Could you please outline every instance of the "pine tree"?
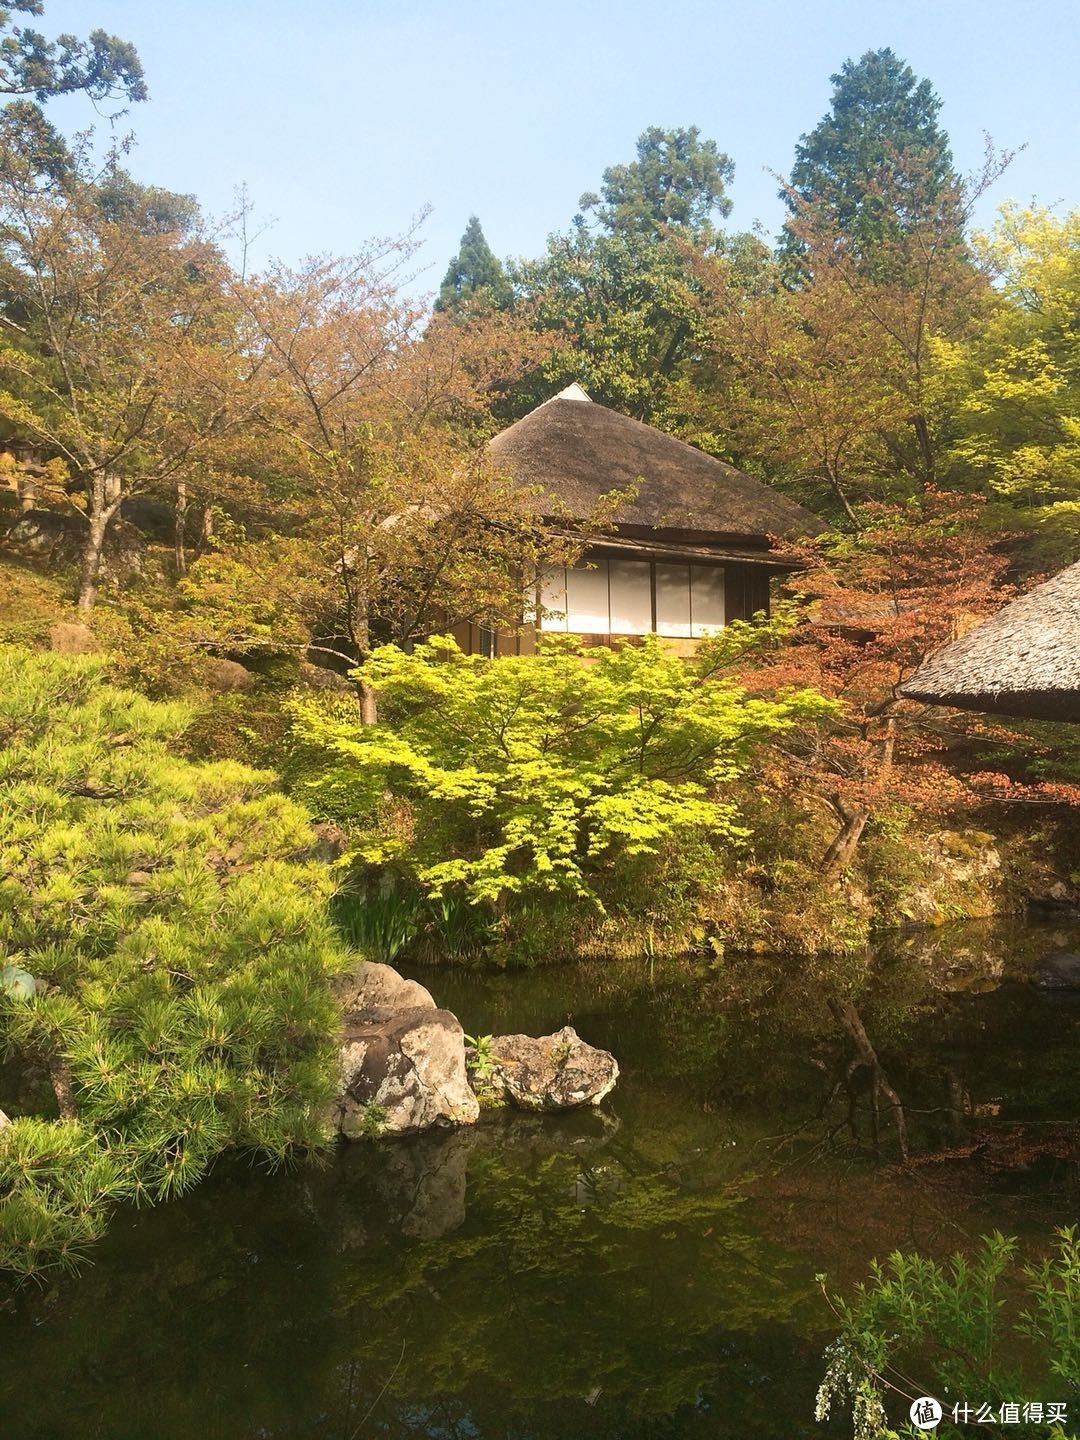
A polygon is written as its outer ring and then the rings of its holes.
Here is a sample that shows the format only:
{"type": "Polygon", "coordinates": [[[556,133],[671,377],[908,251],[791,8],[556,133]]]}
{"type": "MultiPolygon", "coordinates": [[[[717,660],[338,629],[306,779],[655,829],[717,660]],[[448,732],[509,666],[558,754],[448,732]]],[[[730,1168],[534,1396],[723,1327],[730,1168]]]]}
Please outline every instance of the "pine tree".
{"type": "Polygon", "coordinates": [[[613,233],[654,237],[668,226],[686,230],[707,241],[715,237],[711,215],[728,216],[733,205],[725,190],[734,176],[734,164],[712,139],[701,140],[698,126],[668,130],[652,125],[637,139],[637,159],[631,163],[612,166],[604,170],[601,196],[588,192],[578,201],[583,210],[594,209],[602,224],[613,233]]]}
{"type": "Polygon", "coordinates": [[[441,286],[435,310],[455,312],[467,308],[504,309],[510,304],[511,288],[502,264],[487,243],[478,216],[472,215],[461,238],[459,251],[451,261],[441,286]]]}
{"type": "Polygon", "coordinates": [[[154,702],[107,684],[102,661],[0,648],[0,1008],[0,1050],[49,1075],[56,1102],[27,1108],[0,1094],[11,1120],[0,1139],[0,1268],[33,1274],[50,1265],[72,1266],[102,1230],[111,1202],[165,1200],[197,1182],[220,1152],[235,1145],[280,1162],[294,1147],[320,1144],[332,1087],[338,1010],[329,981],[347,962],[330,929],[327,868],[314,860],[310,818],[281,792],[275,776],[226,761],[198,766],[172,753],[188,717],[184,707],[154,702]]]}
{"type": "MultiPolygon", "coordinates": [[[[887,229],[903,231],[942,210],[960,234],[963,214],[958,199],[959,187],[947,136],[937,122],[942,103],[927,79],[920,79],[890,48],[865,53],[858,62],[848,60],[831,79],[834,87],[830,112],[798,143],[790,186],[780,193],[794,216],[806,205],[821,207],[835,231],[846,237],[868,256],[887,229]]],[[[789,224],[780,245],[788,255],[802,254],[803,244],[789,224]]]]}

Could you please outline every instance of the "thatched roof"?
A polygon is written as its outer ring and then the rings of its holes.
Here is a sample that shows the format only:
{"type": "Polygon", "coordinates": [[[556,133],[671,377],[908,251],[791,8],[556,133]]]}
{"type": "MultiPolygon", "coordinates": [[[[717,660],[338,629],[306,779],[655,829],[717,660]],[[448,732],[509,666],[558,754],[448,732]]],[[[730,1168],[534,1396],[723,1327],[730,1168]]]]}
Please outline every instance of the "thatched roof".
{"type": "Polygon", "coordinates": [[[612,522],[623,531],[664,530],[713,542],[747,542],[761,546],[768,535],[809,535],[825,528],[815,515],[759,481],[687,443],[590,400],[581,387],[574,384],[496,436],[489,445],[493,460],[524,486],[539,487],[578,519],[588,518],[605,491],[635,490],[635,498],[617,509],[612,522]]]}
{"type": "Polygon", "coordinates": [[[1076,563],[1012,603],[946,647],[924,665],[900,689],[906,697],[973,710],[1020,717],[1080,721],[1080,563],[1076,563]]]}

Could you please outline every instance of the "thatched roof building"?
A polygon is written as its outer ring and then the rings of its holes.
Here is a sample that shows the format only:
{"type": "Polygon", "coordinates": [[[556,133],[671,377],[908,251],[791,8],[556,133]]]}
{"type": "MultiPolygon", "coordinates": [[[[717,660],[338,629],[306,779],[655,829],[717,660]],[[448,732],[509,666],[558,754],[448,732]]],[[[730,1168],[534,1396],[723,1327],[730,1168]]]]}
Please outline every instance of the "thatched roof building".
{"type": "MultiPolygon", "coordinates": [[[[796,569],[796,563],[773,548],[773,537],[814,534],[825,528],[816,516],[754,478],[678,439],[592,401],[580,385],[572,385],[493,438],[489,448],[493,463],[531,493],[537,512],[554,524],[591,521],[603,511],[603,529],[594,528],[578,565],[548,565],[538,579],[535,602],[538,630],[570,632],[598,645],[656,632],[678,653],[691,653],[698,641],[734,619],[747,619],[769,609],[771,575],[796,569]],[[611,513],[599,503],[613,491],[630,496],[611,513]]],[[[487,654],[516,653],[536,642],[534,634],[501,635],[483,626],[470,626],[459,637],[466,650],[487,654]]]]}
{"type": "Polygon", "coordinates": [[[492,459],[524,485],[540,487],[578,519],[587,518],[604,492],[628,490],[636,494],[612,516],[619,533],[655,536],[658,532],[715,545],[726,543],[768,549],[767,536],[818,534],[824,527],[816,516],[763,483],[683,441],[593,401],[576,383],[547,401],[495,437],[489,447],[492,459]]]}
{"type": "Polygon", "coordinates": [[[983,712],[1029,718],[1080,721],[1080,566],[1078,562],[1007,606],[929,659],[900,689],[905,697],[983,712]]]}

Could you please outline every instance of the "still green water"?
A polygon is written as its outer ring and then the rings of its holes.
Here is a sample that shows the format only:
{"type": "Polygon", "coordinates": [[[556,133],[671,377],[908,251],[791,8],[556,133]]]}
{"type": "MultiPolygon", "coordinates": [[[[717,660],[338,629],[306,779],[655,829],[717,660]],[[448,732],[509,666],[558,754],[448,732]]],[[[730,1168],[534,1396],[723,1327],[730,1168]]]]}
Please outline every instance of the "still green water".
{"type": "Polygon", "coordinates": [[[1037,1242],[1080,1212],[1079,998],[1044,995],[1027,982],[1035,957],[1058,945],[1080,948],[1080,933],[1057,927],[966,927],[890,943],[844,968],[862,1020],[906,1112],[916,1164],[900,1167],[887,1105],[875,1123],[865,1071],[844,1079],[854,1046],[828,1006],[838,993],[825,965],[777,970],[774,961],[599,963],[513,975],[419,974],[472,1033],[546,1032],[566,1022],[620,1058],[622,1080],[600,1111],[544,1117],[490,1113],[470,1132],[340,1150],[326,1168],[269,1176],[232,1164],[180,1204],[120,1216],[83,1277],[46,1292],[24,1291],[0,1310],[0,1435],[6,1440],[405,1440],[661,1440],[836,1435],[811,1419],[823,1348],[834,1328],[813,1277],[823,1270],[838,1287],[861,1277],[870,1258],[898,1246],[942,1253],[995,1226],[1037,1242]]]}

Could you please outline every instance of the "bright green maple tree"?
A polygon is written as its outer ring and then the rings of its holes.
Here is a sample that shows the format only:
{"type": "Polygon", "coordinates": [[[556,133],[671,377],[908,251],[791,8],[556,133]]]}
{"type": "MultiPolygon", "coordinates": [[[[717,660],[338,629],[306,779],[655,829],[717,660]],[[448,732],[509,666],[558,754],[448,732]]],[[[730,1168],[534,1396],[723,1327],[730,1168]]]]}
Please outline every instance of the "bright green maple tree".
{"type": "Polygon", "coordinates": [[[722,675],[737,653],[764,638],[754,627],[737,623],[702,646],[691,662],[666,653],[655,635],[638,644],[583,653],[574,641],[545,642],[540,654],[491,660],[465,655],[450,637],[437,637],[407,653],[391,645],[377,649],[359,673],[379,693],[381,725],[369,727],[315,699],[297,705],[297,731],[315,761],[309,782],[316,801],[333,814],[352,817],[362,835],[351,859],[365,866],[394,866],[434,899],[455,891],[475,904],[499,905],[509,897],[560,896],[600,907],[610,882],[628,862],[696,834],[735,846],[745,837],[735,801],[725,792],[765,742],[795,725],[832,713],[832,705],[815,691],[794,689],[759,700],[722,675]],[[408,826],[373,837],[372,818],[388,804],[410,810],[408,826]]]}
{"type": "Polygon", "coordinates": [[[108,684],[101,660],[0,649],[0,958],[0,1045],[26,1075],[38,1069],[49,1078],[37,1107],[0,1095],[12,1123],[0,1132],[0,1268],[32,1274],[51,1264],[72,1265],[102,1230],[111,1201],[166,1199],[194,1184],[222,1151],[236,1146],[275,1161],[325,1140],[323,1113],[331,1093],[337,1014],[329,979],[347,964],[327,918],[327,868],[316,859],[310,818],[281,792],[275,776],[230,762],[196,765],[171,753],[188,718],[186,707],[156,703],[108,684]]]}

